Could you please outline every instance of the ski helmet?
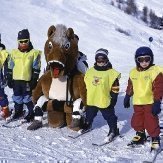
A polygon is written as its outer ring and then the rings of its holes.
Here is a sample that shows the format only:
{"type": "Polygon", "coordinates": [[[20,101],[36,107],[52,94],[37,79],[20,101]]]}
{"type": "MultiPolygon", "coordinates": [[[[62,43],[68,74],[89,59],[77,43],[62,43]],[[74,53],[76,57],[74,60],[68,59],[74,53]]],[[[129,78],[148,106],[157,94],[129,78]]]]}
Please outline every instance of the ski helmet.
{"type": "Polygon", "coordinates": [[[137,66],[138,66],[139,68],[140,64],[137,60],[138,57],[142,56],[146,56],[147,55],[151,57],[150,65],[154,64],[153,63],[154,58],[153,57],[153,52],[152,51],[149,47],[143,46],[141,47],[140,47],[136,50],[135,55],[135,61],[137,66]]]}

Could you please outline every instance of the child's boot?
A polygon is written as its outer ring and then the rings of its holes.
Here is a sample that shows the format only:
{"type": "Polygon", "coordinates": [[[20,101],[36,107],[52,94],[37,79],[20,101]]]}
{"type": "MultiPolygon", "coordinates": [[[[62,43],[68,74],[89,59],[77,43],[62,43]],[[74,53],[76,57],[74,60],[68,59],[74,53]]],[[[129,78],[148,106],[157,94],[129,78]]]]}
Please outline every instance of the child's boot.
{"type": "Polygon", "coordinates": [[[8,106],[5,106],[4,108],[3,106],[0,112],[0,116],[5,119],[8,117],[9,117],[10,114],[8,106]]]}
{"type": "Polygon", "coordinates": [[[137,145],[144,144],[144,142],[145,142],[147,138],[146,137],[145,131],[144,130],[142,131],[137,131],[135,136],[134,136],[132,140],[128,145],[128,146],[137,145]]]}
{"type": "Polygon", "coordinates": [[[86,122],[85,122],[82,127],[81,132],[82,133],[84,133],[92,129],[92,123],[86,122]]]}
{"type": "Polygon", "coordinates": [[[115,128],[110,128],[109,132],[107,136],[104,141],[109,142],[113,141],[113,139],[117,136],[121,134],[119,134],[119,130],[116,126],[115,128]]]}
{"type": "Polygon", "coordinates": [[[156,137],[152,137],[151,151],[158,151],[156,150],[160,149],[160,137],[158,136],[156,137]]]}

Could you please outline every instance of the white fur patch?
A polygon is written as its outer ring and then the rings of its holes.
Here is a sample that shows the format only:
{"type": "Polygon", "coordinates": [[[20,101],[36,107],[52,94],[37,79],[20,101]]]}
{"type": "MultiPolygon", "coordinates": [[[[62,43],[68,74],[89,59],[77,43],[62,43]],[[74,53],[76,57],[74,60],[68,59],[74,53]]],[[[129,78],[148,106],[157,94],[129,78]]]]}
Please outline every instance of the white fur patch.
{"type": "Polygon", "coordinates": [[[38,99],[36,106],[35,104],[35,107],[38,106],[41,108],[46,101],[48,101],[48,100],[44,95],[42,96],[38,99]]]}
{"type": "Polygon", "coordinates": [[[36,116],[35,115],[34,120],[42,121],[43,117],[41,116],[36,116]]]}
{"type": "Polygon", "coordinates": [[[81,117],[81,115],[72,115],[72,118],[76,119],[80,119],[81,117]]]}
{"type": "MultiPolygon", "coordinates": [[[[67,76],[63,76],[59,78],[53,78],[52,81],[51,86],[49,92],[49,98],[52,99],[56,99],[60,101],[65,101],[66,99],[67,80],[67,76]]],[[[67,100],[70,100],[70,94],[68,91],[68,95],[69,99],[67,100]]]]}
{"type": "Polygon", "coordinates": [[[73,104],[73,112],[78,111],[80,111],[80,105],[82,101],[82,100],[83,99],[79,98],[75,100],[73,104]]]}

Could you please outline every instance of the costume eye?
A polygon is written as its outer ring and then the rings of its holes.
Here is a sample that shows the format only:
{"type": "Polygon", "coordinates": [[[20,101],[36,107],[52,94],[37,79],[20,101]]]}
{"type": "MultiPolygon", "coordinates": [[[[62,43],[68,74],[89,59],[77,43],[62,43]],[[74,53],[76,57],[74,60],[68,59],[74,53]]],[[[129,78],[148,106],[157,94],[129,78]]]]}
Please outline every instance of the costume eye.
{"type": "Polygon", "coordinates": [[[53,47],[53,45],[51,41],[49,41],[48,46],[49,49],[52,49],[53,47]]]}
{"type": "Polygon", "coordinates": [[[70,47],[70,42],[67,42],[64,46],[64,47],[67,51],[70,47]]]}

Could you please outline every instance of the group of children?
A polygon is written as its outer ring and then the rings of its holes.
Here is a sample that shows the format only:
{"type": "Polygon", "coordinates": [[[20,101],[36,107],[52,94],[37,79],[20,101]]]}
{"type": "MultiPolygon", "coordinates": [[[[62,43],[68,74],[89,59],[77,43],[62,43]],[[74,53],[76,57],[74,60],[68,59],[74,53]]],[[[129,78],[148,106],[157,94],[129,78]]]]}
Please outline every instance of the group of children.
{"type": "MultiPolygon", "coordinates": [[[[160,130],[158,115],[161,110],[161,102],[163,95],[163,69],[159,66],[154,65],[154,56],[152,50],[148,47],[143,46],[137,49],[135,53],[135,57],[136,67],[131,70],[130,72],[126,94],[124,100],[124,108],[130,107],[130,99],[133,95],[133,103],[134,111],[131,122],[131,125],[136,132],[136,134],[129,145],[134,145],[143,144],[146,140],[146,136],[145,132],[147,131],[149,135],[152,139],[151,150],[157,150],[160,146],[160,136],[159,138],[160,130]]],[[[0,44],[0,67],[1,71],[0,78],[0,100],[1,110],[0,115],[7,120],[18,118],[23,115],[23,105],[25,104],[28,109],[28,114],[24,119],[29,123],[34,117],[34,112],[33,110],[34,106],[31,99],[32,91],[35,87],[39,76],[41,63],[40,59],[41,51],[34,49],[30,40],[29,30],[25,29],[18,32],[18,49],[13,49],[9,55],[5,48],[4,44],[0,44]],[[9,117],[9,112],[7,95],[5,94],[4,89],[6,82],[8,87],[13,89],[13,96],[14,108],[9,117]]],[[[85,75],[84,80],[86,85],[87,93],[86,120],[85,124],[83,126],[83,131],[89,130],[98,111],[100,111],[109,126],[109,130],[106,141],[111,141],[119,134],[119,130],[117,126],[117,117],[115,114],[115,104],[116,106],[119,90],[119,85],[120,73],[113,68],[108,57],[108,49],[99,48],[95,54],[95,63],[93,67],[87,70],[82,67],[78,67],[85,75]]],[[[76,42],[80,39],[75,35],[76,42]]]]}
{"type": "MultiPolygon", "coordinates": [[[[147,140],[145,131],[147,131],[152,140],[151,147],[151,151],[160,149],[160,139],[159,135],[160,133],[160,129],[158,115],[161,111],[161,102],[163,95],[163,69],[159,66],[154,65],[154,56],[152,51],[149,47],[143,46],[136,50],[135,57],[136,67],[131,70],[129,76],[128,84],[124,101],[124,108],[130,107],[130,99],[133,95],[133,102],[134,112],[132,117],[131,124],[132,128],[136,131],[136,134],[128,145],[131,146],[142,144],[147,140]]],[[[113,69],[108,57],[108,50],[100,48],[102,49],[97,50],[95,54],[95,65],[86,72],[84,80],[86,85],[87,93],[86,119],[86,123],[83,127],[83,133],[87,130],[91,129],[92,123],[99,110],[106,121],[110,129],[105,141],[111,141],[119,134],[119,130],[117,126],[117,118],[114,108],[116,104],[119,90],[119,85],[120,73],[113,69]]]]}

